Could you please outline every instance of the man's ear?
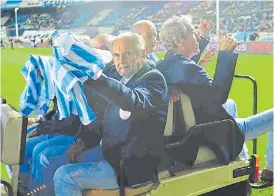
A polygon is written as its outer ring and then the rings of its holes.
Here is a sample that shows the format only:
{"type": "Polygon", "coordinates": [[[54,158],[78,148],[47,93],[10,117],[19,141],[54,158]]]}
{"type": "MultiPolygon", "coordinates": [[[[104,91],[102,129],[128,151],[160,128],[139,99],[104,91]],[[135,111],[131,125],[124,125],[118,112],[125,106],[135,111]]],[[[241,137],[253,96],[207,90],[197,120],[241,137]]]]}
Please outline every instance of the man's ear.
{"type": "Polygon", "coordinates": [[[182,40],[180,40],[176,38],[174,38],[174,44],[179,48],[180,47],[181,48],[183,44],[182,45],[182,40]]]}
{"type": "Polygon", "coordinates": [[[182,52],[186,51],[185,50],[185,48],[182,40],[174,39],[174,44],[178,47],[176,48],[182,52]]]}

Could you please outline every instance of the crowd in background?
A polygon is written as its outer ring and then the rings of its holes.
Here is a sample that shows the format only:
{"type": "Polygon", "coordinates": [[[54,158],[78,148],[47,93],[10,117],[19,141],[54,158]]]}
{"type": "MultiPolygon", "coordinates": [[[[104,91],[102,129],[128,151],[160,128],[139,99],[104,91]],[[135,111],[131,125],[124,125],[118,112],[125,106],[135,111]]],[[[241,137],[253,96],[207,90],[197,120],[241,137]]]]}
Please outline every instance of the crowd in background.
{"type": "MultiPolygon", "coordinates": [[[[17,16],[21,19],[19,26],[19,34],[25,30],[35,30],[42,31],[46,29],[65,29],[82,27],[83,28],[87,28],[91,35],[96,35],[98,32],[98,28],[102,27],[106,22],[113,27],[112,32],[105,32],[115,35],[119,34],[120,31],[128,30],[133,23],[141,19],[148,19],[155,23],[160,30],[162,22],[173,15],[191,15],[193,18],[193,22],[197,28],[199,24],[200,18],[206,18],[216,22],[216,3],[213,1],[203,1],[199,2],[195,1],[188,1],[184,2],[159,2],[159,4],[152,4],[148,2],[142,2],[134,4],[125,4],[120,8],[123,9],[128,8],[125,13],[120,16],[116,19],[112,21],[110,16],[115,15],[115,13],[119,12],[119,4],[114,7],[104,5],[104,7],[88,5],[87,4],[79,6],[51,9],[47,11],[40,9],[35,13],[34,9],[26,16],[27,11],[22,11],[22,14],[17,16]],[[89,17],[79,20],[79,17],[84,15],[86,13],[94,13],[89,17]],[[98,23],[95,25],[91,22],[94,16],[98,17],[98,23]],[[112,10],[105,16],[101,15],[106,8],[112,10]],[[77,21],[81,21],[83,22],[78,24],[77,21]]],[[[272,33],[273,29],[273,15],[272,11],[273,1],[220,1],[220,18],[219,22],[220,26],[220,30],[226,33],[237,33],[239,40],[243,41],[247,40],[248,36],[253,33],[259,33],[261,32],[272,33]],[[255,6],[257,10],[253,10],[255,6]]],[[[13,15],[5,24],[10,31],[15,32],[13,15]]],[[[211,32],[216,35],[216,28],[211,32]]]]}

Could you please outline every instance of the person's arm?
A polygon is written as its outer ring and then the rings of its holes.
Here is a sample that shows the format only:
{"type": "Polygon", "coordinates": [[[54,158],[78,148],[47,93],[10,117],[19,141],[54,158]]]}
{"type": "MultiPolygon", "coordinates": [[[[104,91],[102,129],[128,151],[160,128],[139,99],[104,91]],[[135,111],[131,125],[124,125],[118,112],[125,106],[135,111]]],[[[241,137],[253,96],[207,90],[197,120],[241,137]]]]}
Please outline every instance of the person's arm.
{"type": "Polygon", "coordinates": [[[181,89],[185,92],[187,91],[198,96],[203,95],[205,101],[213,102],[218,105],[226,102],[231,86],[234,74],[237,57],[238,55],[231,52],[220,51],[217,63],[215,74],[213,80],[208,75],[203,68],[196,64],[192,61],[188,61],[182,60],[176,63],[173,68],[165,70],[167,73],[163,74],[168,76],[168,80],[170,85],[176,86],[181,89]]]}
{"type": "Polygon", "coordinates": [[[108,77],[104,74],[101,75],[99,79],[95,80],[87,80],[84,84],[84,89],[86,85],[87,86],[91,86],[99,92],[110,99],[114,103],[118,105],[121,109],[127,111],[140,110],[145,111],[150,110],[154,110],[156,106],[160,103],[167,92],[167,88],[165,80],[162,74],[156,70],[153,70],[148,73],[142,76],[138,81],[142,81],[138,87],[132,89],[123,85],[118,81],[114,79],[108,77]]]}
{"type": "Polygon", "coordinates": [[[70,135],[74,135],[78,133],[81,122],[78,116],[72,115],[72,116],[65,118],[61,120],[53,120],[45,121],[39,124],[36,129],[35,132],[37,133],[32,133],[32,135],[35,134],[34,136],[49,134],[57,134],[70,135]]]}
{"type": "Polygon", "coordinates": [[[238,58],[238,54],[232,52],[224,51],[220,51],[218,57],[215,73],[212,81],[211,84],[215,89],[218,100],[221,104],[225,103],[228,97],[231,87],[235,71],[236,63],[238,58]]]}
{"type": "Polygon", "coordinates": [[[209,43],[210,39],[210,33],[214,28],[214,23],[212,21],[205,19],[200,19],[199,32],[199,36],[200,38],[199,43],[199,47],[200,53],[192,57],[191,60],[193,60],[197,65],[201,57],[201,55],[209,43]]]}

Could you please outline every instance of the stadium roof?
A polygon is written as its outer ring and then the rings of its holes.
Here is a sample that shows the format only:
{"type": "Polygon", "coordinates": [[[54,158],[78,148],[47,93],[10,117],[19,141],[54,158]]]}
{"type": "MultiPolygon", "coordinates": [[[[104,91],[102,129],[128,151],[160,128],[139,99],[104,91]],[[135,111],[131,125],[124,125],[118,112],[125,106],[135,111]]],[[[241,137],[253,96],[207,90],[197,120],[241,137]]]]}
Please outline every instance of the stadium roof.
{"type": "Polygon", "coordinates": [[[84,2],[91,2],[95,0],[1,0],[1,8],[4,9],[10,9],[18,7],[20,8],[33,7],[50,7],[61,6],[65,6],[72,5],[84,2]]]}
{"type": "MultiPolygon", "coordinates": [[[[68,6],[77,4],[85,2],[107,1],[114,2],[116,1],[110,0],[0,0],[1,4],[1,9],[13,9],[17,7],[21,8],[36,7],[49,7],[68,6]]],[[[118,0],[118,2],[124,1],[125,2],[143,2],[141,1],[150,2],[146,0],[138,0],[140,1],[134,0],[118,0]]],[[[156,2],[152,0],[151,0],[149,1],[152,2],[156,2]]],[[[199,1],[197,0],[191,0],[194,1],[199,1]]],[[[160,1],[164,1],[162,0],[157,0],[160,1]]],[[[213,1],[215,0],[211,0],[209,1],[213,1]]],[[[169,0],[171,1],[173,0],[169,0]]]]}

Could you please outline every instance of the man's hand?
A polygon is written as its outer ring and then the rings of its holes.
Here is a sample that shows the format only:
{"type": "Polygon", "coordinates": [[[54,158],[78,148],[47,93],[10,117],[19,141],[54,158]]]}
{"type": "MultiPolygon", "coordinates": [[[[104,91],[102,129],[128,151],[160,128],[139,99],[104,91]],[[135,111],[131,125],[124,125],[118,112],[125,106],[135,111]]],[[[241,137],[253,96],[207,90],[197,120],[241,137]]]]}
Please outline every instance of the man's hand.
{"type": "Polygon", "coordinates": [[[236,49],[235,48],[241,43],[235,39],[232,35],[224,35],[220,32],[218,32],[219,47],[219,51],[228,51],[232,52],[236,49]]]}
{"type": "Polygon", "coordinates": [[[213,48],[210,50],[206,51],[204,55],[201,56],[201,59],[199,63],[200,66],[203,67],[209,63],[211,60],[212,62],[212,57],[216,54],[216,50],[217,49],[213,48]]]}
{"type": "Polygon", "coordinates": [[[85,144],[83,140],[79,139],[70,147],[68,155],[69,163],[78,163],[77,157],[83,152],[85,148],[85,144]]]}
{"type": "Polygon", "coordinates": [[[28,118],[28,126],[32,125],[36,123],[37,123],[35,118],[28,118]]]}
{"type": "Polygon", "coordinates": [[[179,100],[180,99],[180,95],[182,94],[181,90],[177,89],[169,89],[169,101],[173,103],[179,100]]]}
{"type": "Polygon", "coordinates": [[[212,21],[204,19],[200,19],[200,24],[199,28],[200,32],[200,36],[204,36],[202,37],[206,36],[209,37],[210,35],[211,30],[215,29],[214,28],[214,23],[212,21]]]}
{"type": "Polygon", "coordinates": [[[29,139],[35,137],[39,135],[37,131],[35,130],[31,131],[28,135],[27,133],[26,139],[29,139]]]}

